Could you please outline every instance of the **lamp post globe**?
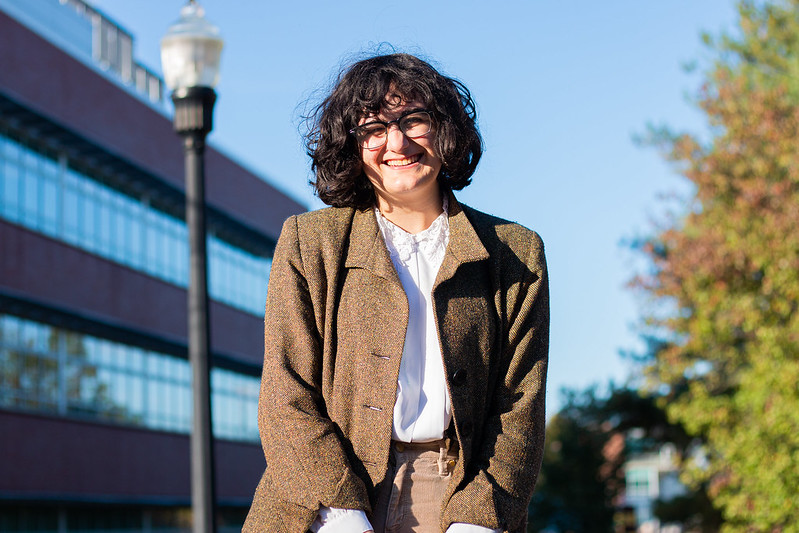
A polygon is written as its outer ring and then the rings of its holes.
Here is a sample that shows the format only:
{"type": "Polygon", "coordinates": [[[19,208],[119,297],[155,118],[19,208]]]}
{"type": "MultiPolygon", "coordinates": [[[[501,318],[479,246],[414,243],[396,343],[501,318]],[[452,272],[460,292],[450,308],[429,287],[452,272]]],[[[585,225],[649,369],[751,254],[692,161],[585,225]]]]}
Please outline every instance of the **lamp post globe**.
{"type": "Polygon", "coordinates": [[[207,134],[212,128],[212,113],[215,100],[214,87],[218,84],[220,60],[223,43],[218,28],[206,20],[204,10],[195,0],[190,0],[181,10],[179,19],[171,26],[161,41],[161,57],[165,83],[172,92],[172,99],[175,105],[175,116],[174,123],[177,133],[184,134],[196,129],[207,134]]]}
{"type": "Polygon", "coordinates": [[[179,19],[168,30],[161,42],[161,53],[164,78],[167,87],[174,91],[182,88],[201,87],[213,88],[218,84],[220,58],[223,45],[218,28],[205,19],[204,9],[195,0],[190,0],[181,10],[179,19]]]}
{"type": "Polygon", "coordinates": [[[219,35],[219,30],[204,18],[204,9],[194,0],[190,0],[181,10],[179,20],[170,27],[161,42],[162,66],[166,85],[171,90],[175,111],[173,123],[176,131],[183,138],[185,162],[186,220],[189,238],[188,337],[188,353],[192,371],[191,486],[193,532],[198,533],[213,533],[216,529],[214,461],[211,411],[210,370],[210,342],[208,308],[204,167],[205,138],[213,126],[212,116],[216,95],[214,90],[219,78],[219,65],[223,42],[219,35]]]}

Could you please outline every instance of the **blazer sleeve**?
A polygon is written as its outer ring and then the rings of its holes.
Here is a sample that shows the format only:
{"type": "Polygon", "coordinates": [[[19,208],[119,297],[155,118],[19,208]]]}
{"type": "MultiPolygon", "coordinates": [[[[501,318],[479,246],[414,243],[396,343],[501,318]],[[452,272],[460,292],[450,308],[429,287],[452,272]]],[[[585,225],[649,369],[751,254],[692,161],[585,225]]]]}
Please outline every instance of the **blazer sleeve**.
{"type": "Polygon", "coordinates": [[[314,276],[305,271],[296,216],[285,222],[274,253],[267,293],[265,318],[264,363],[259,405],[259,428],[267,465],[264,477],[256,493],[253,508],[257,507],[259,498],[275,498],[280,502],[262,506],[271,513],[276,508],[294,509],[291,516],[274,517],[275,522],[298,522],[297,514],[302,516],[303,531],[309,527],[321,506],[370,511],[366,485],[352,470],[334,424],[327,416],[321,389],[323,332],[324,298],[314,297],[314,276]]]}
{"type": "Polygon", "coordinates": [[[545,428],[545,397],[549,339],[549,299],[548,278],[543,243],[535,233],[525,263],[527,267],[522,279],[508,288],[505,303],[504,346],[496,385],[484,426],[482,439],[467,470],[465,484],[454,492],[445,513],[445,522],[464,522],[478,524],[515,533],[524,531],[527,518],[527,510],[542,462],[545,428]]]}

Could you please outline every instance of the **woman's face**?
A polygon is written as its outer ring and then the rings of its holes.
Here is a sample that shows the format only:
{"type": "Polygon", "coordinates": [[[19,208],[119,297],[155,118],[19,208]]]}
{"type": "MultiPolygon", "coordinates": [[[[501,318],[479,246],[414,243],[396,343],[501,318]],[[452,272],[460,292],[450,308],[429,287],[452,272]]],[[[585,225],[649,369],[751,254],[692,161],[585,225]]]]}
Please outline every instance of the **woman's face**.
{"type": "MultiPolygon", "coordinates": [[[[364,173],[373,185],[380,206],[385,204],[408,208],[438,199],[439,193],[437,179],[442,163],[434,150],[435,126],[425,135],[411,139],[404,134],[395,123],[389,127],[386,144],[376,149],[360,148],[364,173]]],[[[406,102],[398,98],[396,104],[387,106],[380,114],[367,116],[359,120],[359,125],[375,120],[387,122],[394,120],[412,110],[424,110],[424,105],[417,101],[406,102]]]]}

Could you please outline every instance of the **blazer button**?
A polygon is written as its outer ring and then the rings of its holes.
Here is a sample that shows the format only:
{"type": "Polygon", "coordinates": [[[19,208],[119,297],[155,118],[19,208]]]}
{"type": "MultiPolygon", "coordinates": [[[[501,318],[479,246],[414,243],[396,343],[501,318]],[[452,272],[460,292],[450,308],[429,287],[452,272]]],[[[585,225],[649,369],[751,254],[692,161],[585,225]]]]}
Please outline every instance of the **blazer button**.
{"type": "Polygon", "coordinates": [[[453,384],[458,386],[462,385],[466,383],[468,373],[466,369],[461,368],[457,370],[453,373],[451,378],[453,384]]]}
{"type": "Polygon", "coordinates": [[[461,425],[460,431],[462,436],[465,437],[469,437],[471,434],[473,430],[473,425],[471,421],[469,420],[465,420],[461,425]]]}

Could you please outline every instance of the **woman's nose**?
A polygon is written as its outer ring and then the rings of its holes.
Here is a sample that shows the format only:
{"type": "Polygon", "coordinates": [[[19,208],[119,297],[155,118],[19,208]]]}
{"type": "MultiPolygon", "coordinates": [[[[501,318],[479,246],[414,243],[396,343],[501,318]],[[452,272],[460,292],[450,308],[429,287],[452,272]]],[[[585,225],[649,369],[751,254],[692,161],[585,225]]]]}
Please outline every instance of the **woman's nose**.
{"type": "Polygon", "coordinates": [[[391,124],[388,129],[387,136],[387,149],[391,151],[397,151],[407,146],[408,140],[404,133],[400,129],[397,124],[391,124]]]}

